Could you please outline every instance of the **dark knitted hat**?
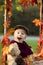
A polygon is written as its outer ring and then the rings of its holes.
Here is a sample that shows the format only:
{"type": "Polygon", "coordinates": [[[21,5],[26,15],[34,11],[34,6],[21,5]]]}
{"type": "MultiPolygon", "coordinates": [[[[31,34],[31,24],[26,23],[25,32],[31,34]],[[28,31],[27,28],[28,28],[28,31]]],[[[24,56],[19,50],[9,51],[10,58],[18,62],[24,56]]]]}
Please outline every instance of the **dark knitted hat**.
{"type": "Polygon", "coordinates": [[[29,32],[28,28],[22,25],[18,25],[16,26],[15,26],[14,30],[21,29],[23,29],[26,33],[28,36],[29,32]]]}

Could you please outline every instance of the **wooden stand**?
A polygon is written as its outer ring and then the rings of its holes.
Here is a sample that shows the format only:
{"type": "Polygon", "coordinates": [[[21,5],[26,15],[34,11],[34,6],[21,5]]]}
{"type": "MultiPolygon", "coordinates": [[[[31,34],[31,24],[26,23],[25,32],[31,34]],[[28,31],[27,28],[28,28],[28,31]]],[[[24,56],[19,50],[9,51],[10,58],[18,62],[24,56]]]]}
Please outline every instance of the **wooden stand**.
{"type": "Polygon", "coordinates": [[[4,12],[4,36],[6,36],[6,13],[7,15],[6,11],[7,13],[6,4],[6,0],[4,2],[4,7],[5,5],[4,9],[5,7],[4,12]]]}

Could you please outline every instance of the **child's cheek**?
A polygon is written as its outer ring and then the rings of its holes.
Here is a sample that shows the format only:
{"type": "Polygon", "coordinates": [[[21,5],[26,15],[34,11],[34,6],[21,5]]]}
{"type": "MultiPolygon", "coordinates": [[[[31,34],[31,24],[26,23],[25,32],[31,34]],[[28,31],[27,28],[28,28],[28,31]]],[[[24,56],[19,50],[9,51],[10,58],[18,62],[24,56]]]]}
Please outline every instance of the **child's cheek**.
{"type": "Polygon", "coordinates": [[[15,37],[19,36],[18,35],[15,31],[14,36],[15,37]]]}
{"type": "Polygon", "coordinates": [[[22,35],[22,38],[25,39],[26,37],[26,35],[22,35]]]}

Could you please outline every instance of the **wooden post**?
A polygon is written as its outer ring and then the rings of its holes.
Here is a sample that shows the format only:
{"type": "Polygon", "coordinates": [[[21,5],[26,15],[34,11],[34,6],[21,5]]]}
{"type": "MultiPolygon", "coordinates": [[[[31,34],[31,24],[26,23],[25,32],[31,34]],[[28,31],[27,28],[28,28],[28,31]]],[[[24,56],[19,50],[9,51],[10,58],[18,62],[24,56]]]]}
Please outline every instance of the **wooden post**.
{"type": "MultiPolygon", "coordinates": [[[[40,0],[41,5],[40,6],[40,20],[42,23],[42,0],[40,0]]],[[[40,26],[40,34],[41,32],[41,24],[40,26]]]]}
{"type": "Polygon", "coordinates": [[[7,12],[6,5],[6,0],[4,2],[5,7],[4,8],[4,36],[6,36],[6,13],[7,15],[6,10],[7,12]]]}

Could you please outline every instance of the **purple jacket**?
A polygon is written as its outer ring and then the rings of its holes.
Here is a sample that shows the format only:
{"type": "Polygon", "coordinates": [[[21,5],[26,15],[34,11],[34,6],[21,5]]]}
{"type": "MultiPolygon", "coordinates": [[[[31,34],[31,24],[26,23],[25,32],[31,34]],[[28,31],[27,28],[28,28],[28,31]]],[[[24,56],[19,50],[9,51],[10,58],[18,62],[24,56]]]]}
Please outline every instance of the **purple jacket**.
{"type": "Polygon", "coordinates": [[[21,51],[20,55],[23,57],[27,57],[29,55],[33,54],[33,50],[32,52],[30,45],[29,47],[25,41],[22,42],[24,43],[20,43],[14,40],[13,41],[12,39],[11,44],[16,42],[18,46],[20,51],[21,51]]]}

